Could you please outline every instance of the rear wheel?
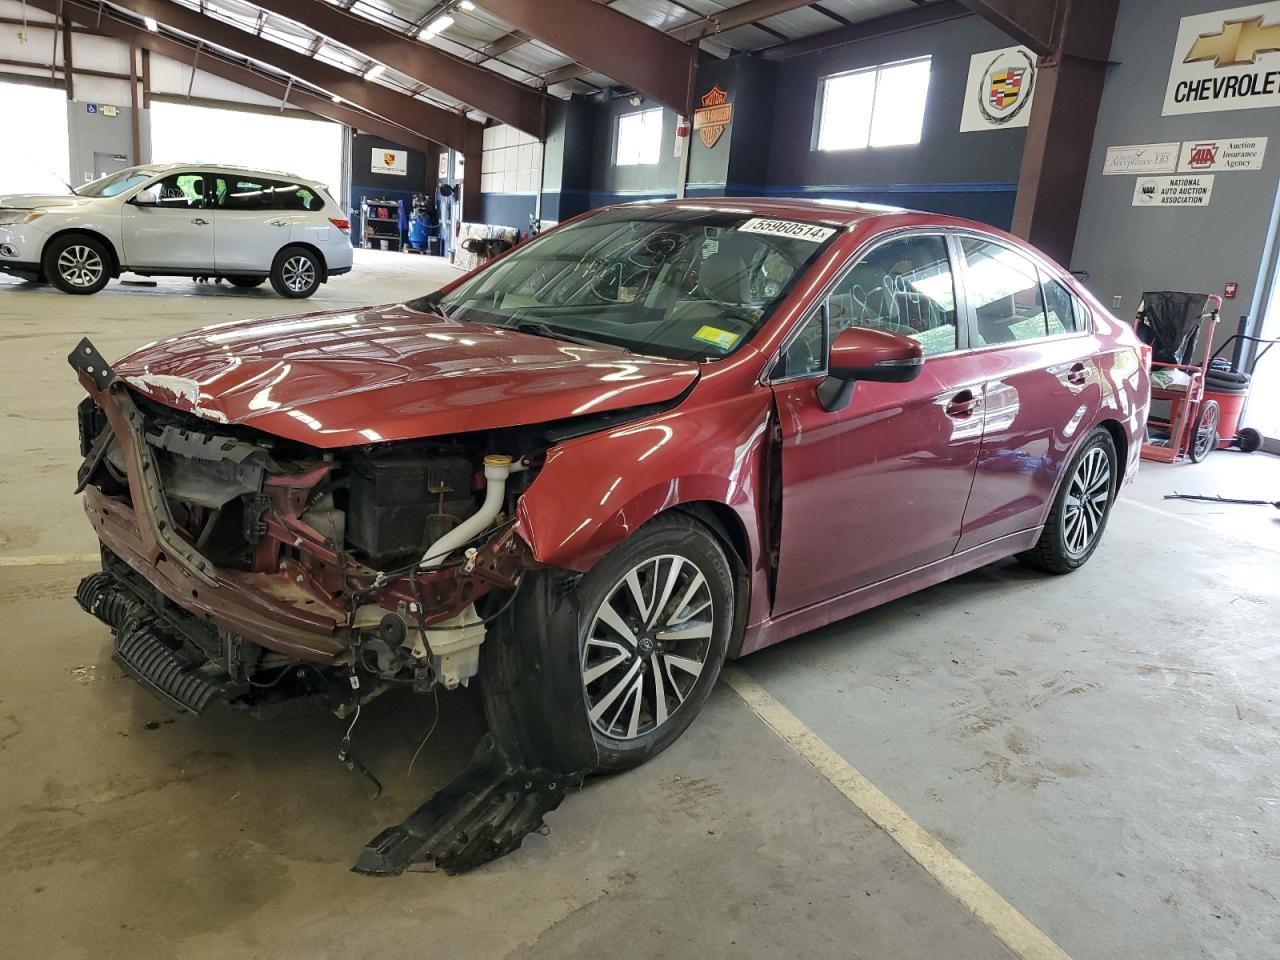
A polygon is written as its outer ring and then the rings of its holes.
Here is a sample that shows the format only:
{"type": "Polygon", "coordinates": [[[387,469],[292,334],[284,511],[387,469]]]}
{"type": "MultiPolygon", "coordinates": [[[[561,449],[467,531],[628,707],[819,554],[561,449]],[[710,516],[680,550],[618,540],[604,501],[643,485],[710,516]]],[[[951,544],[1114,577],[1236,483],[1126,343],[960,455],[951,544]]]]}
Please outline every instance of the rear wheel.
{"type": "Polygon", "coordinates": [[[1067,573],[1083,565],[1096,549],[1105,528],[1117,487],[1118,459],[1113,439],[1106,429],[1099,427],[1090,433],[1068,466],[1042,533],[1035,547],[1018,557],[1027,564],[1053,573],[1067,573]]]}
{"type": "Polygon", "coordinates": [[[304,247],[285,247],[277,256],[270,274],[271,285],[279,295],[289,298],[305,298],[311,296],[320,285],[322,277],[322,265],[316,254],[304,247]]]}
{"type": "Polygon", "coordinates": [[[94,237],[84,234],[72,234],[56,238],[48,244],[43,257],[43,273],[61,291],[73,294],[92,294],[103,288],[111,277],[111,256],[105,245],[94,237]]]}
{"type": "Polygon", "coordinates": [[[622,770],[638,765],[673,743],[691,723],[715,684],[727,651],[733,625],[734,579],[721,543],[703,526],[690,518],[672,514],[650,522],[593,568],[579,583],[579,646],[582,699],[602,770],[622,770]]]}
{"type": "Polygon", "coordinates": [[[234,286],[240,288],[254,288],[260,286],[266,281],[267,277],[239,276],[232,276],[225,278],[234,286]]]}

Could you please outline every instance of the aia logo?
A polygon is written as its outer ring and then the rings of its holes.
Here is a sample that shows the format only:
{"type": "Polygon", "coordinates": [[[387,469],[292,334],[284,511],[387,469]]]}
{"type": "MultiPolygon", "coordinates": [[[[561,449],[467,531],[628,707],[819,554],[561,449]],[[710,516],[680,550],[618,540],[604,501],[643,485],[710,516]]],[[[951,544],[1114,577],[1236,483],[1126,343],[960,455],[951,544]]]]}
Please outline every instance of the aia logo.
{"type": "Polygon", "coordinates": [[[1204,169],[1214,167],[1219,146],[1215,143],[1197,143],[1192,148],[1188,162],[1188,166],[1192,169],[1204,169]]]}

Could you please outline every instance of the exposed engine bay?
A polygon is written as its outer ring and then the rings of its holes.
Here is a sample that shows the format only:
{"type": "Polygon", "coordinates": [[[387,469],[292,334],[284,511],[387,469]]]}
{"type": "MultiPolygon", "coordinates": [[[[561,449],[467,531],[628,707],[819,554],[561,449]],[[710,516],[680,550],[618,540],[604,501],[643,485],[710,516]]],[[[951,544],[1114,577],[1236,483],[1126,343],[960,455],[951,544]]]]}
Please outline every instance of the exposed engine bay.
{"type": "MultiPolygon", "coordinates": [[[[87,340],[70,357],[90,395],[78,408],[81,453],[78,488],[102,545],[103,570],[84,579],[76,594],[81,606],[113,629],[115,661],[145,688],[180,709],[199,714],[216,703],[265,717],[315,704],[352,721],[338,758],[382,788],[352,751],[351,736],[362,705],[399,684],[421,693],[467,685],[479,672],[482,648],[496,630],[514,634],[514,604],[543,604],[553,571],[541,570],[515,527],[515,502],[535,477],[550,444],[587,428],[580,425],[519,429],[328,450],[199,417],[145,398],[115,374],[87,340]]],[[[462,776],[403,825],[383,832],[360,859],[362,872],[396,873],[427,854],[452,873],[512,850],[592,767],[589,735],[553,731],[554,748],[541,749],[517,710],[522,698],[540,703],[541,692],[507,690],[511,728],[493,729],[462,776]]],[[[519,657],[543,657],[535,625],[521,651],[493,653],[517,675],[528,669],[519,657]]]]}

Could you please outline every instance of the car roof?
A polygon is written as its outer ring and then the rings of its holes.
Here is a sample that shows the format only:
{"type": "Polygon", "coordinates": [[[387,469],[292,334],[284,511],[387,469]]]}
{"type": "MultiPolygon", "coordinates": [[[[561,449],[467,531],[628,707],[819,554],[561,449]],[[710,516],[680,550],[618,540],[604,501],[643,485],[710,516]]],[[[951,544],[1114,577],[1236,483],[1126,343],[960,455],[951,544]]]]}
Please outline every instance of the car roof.
{"type": "Polygon", "coordinates": [[[194,172],[221,172],[262,175],[328,189],[323,183],[300,177],[288,172],[229,164],[193,163],[172,162],[170,163],[137,165],[134,169],[151,173],[163,173],[179,170],[188,170],[194,172]]]}

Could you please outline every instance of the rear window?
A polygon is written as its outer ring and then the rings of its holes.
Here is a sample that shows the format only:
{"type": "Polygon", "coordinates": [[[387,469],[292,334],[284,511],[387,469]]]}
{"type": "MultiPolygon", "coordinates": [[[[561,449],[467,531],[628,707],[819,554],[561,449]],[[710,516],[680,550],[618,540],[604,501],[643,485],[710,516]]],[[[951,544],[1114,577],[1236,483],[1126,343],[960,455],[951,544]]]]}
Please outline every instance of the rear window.
{"type": "Polygon", "coordinates": [[[317,191],[306,185],[294,182],[282,182],[270,181],[279,209],[298,211],[317,211],[323,208],[324,203],[317,191]]]}

